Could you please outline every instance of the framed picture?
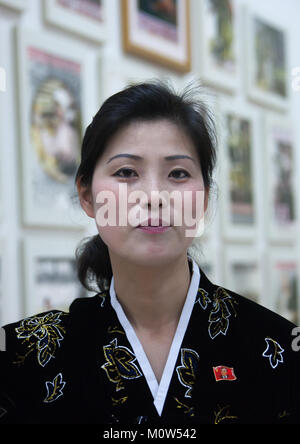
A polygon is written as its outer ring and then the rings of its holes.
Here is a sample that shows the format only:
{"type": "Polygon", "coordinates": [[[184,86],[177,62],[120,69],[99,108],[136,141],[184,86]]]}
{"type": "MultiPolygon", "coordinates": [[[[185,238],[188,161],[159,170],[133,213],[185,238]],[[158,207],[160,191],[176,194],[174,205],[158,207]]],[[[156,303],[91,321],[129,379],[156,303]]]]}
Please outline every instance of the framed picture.
{"type": "Polygon", "coordinates": [[[80,209],[74,205],[73,198],[76,191],[74,179],[80,161],[81,141],[83,129],[87,124],[88,116],[92,112],[88,107],[95,92],[89,76],[89,65],[85,58],[85,52],[77,45],[65,43],[63,39],[45,36],[19,28],[17,32],[20,132],[20,167],[23,223],[27,226],[53,226],[80,229],[84,226],[80,209]]]}
{"type": "Polygon", "coordinates": [[[255,14],[249,9],[245,7],[244,12],[246,44],[245,50],[247,57],[245,65],[245,72],[249,99],[259,104],[283,111],[287,108],[290,93],[289,92],[288,54],[287,33],[279,24],[275,24],[266,19],[255,14]]]}
{"type": "Polygon", "coordinates": [[[286,247],[272,247],[269,252],[268,257],[269,273],[268,277],[269,287],[268,291],[270,294],[271,309],[292,322],[299,326],[300,320],[299,314],[300,306],[299,302],[300,298],[299,285],[299,262],[296,250],[286,247]]]}
{"type": "Polygon", "coordinates": [[[22,10],[26,8],[28,5],[28,0],[0,0],[0,5],[7,6],[10,8],[18,10],[22,10]]]}
{"type": "Polygon", "coordinates": [[[130,53],[149,60],[153,62],[181,72],[187,72],[191,70],[190,27],[190,23],[189,0],[122,0],[122,11],[123,47],[125,52],[130,53]]]}
{"type": "Polygon", "coordinates": [[[219,133],[219,176],[218,180],[220,203],[220,221],[223,236],[228,240],[239,241],[252,241],[256,239],[261,216],[259,209],[259,199],[261,199],[261,191],[259,179],[259,170],[261,166],[259,155],[259,134],[256,110],[240,102],[229,102],[225,100],[220,100],[220,119],[218,127],[219,133]]]}
{"type": "Polygon", "coordinates": [[[225,287],[253,301],[267,307],[269,302],[265,296],[265,292],[263,291],[264,257],[255,247],[250,247],[246,244],[244,245],[226,245],[224,257],[224,265],[225,287]]]}
{"type": "Polygon", "coordinates": [[[45,20],[50,24],[92,40],[98,42],[103,42],[106,38],[106,0],[43,0],[45,20]]]}
{"type": "Polygon", "coordinates": [[[236,91],[239,81],[240,61],[238,43],[238,30],[239,18],[236,0],[194,0],[193,5],[195,12],[192,17],[193,23],[193,28],[196,32],[197,40],[194,45],[194,52],[193,57],[197,62],[197,69],[204,84],[210,85],[216,88],[232,93],[236,91]]]}
{"type": "Polygon", "coordinates": [[[264,135],[266,140],[264,154],[265,174],[266,206],[267,222],[266,231],[268,236],[271,241],[279,242],[286,241],[294,242],[297,237],[298,221],[297,212],[296,156],[296,149],[294,133],[292,124],[289,119],[272,113],[265,116],[264,123],[264,135]]]}
{"type": "Polygon", "coordinates": [[[76,247],[80,240],[80,237],[57,237],[45,236],[43,237],[33,237],[24,239],[22,246],[23,267],[25,287],[24,302],[24,315],[29,316],[53,309],[67,311],[72,301],[76,298],[81,297],[85,297],[87,294],[78,279],[76,274],[75,253],[76,247]]]}

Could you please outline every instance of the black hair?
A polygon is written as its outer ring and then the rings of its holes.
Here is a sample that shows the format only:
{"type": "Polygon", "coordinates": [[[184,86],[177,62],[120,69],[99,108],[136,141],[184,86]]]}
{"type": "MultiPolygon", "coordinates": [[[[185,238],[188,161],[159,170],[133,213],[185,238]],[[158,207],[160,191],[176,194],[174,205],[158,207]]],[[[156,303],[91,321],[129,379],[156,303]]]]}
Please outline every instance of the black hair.
{"type": "MultiPolygon", "coordinates": [[[[75,184],[78,179],[83,186],[90,187],[95,167],[106,147],[111,137],[121,129],[133,122],[166,119],[181,127],[191,139],[198,153],[205,189],[210,189],[212,182],[212,176],[216,161],[216,152],[217,140],[215,124],[209,109],[204,100],[197,98],[197,94],[202,91],[201,86],[190,84],[180,93],[175,92],[174,88],[166,81],[154,79],[149,81],[132,84],[105,100],[101,107],[86,130],[83,140],[81,152],[81,161],[75,177],[75,184]]],[[[76,249],[77,274],[80,281],[85,288],[90,291],[104,291],[108,289],[112,275],[112,271],[108,249],[98,234],[89,238],[84,238],[76,249]],[[96,283],[96,289],[89,284],[96,283]]]]}

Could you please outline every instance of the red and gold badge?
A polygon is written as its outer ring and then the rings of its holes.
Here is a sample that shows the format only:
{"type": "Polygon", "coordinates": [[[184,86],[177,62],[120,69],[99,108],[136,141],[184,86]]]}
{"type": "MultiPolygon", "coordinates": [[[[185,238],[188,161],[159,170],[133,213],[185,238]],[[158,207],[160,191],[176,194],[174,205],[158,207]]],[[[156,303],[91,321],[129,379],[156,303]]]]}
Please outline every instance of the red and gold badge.
{"type": "Polygon", "coordinates": [[[229,367],[220,365],[221,366],[213,367],[214,374],[216,381],[232,381],[237,379],[235,375],[233,367],[229,367]]]}

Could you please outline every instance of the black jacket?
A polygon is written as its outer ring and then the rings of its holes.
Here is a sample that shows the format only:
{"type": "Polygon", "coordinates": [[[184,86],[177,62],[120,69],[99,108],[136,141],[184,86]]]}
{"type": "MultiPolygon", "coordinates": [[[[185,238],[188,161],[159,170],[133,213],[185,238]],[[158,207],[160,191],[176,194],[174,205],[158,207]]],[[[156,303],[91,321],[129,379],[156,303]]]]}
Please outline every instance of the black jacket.
{"type": "Polygon", "coordinates": [[[111,305],[108,291],[89,298],[76,299],[71,305],[69,313],[52,310],[6,326],[7,351],[0,354],[1,381],[0,410],[0,423],[23,424],[134,424],[143,423],[148,425],[171,424],[205,424],[234,423],[251,424],[300,423],[300,393],[299,386],[300,364],[300,353],[292,346],[294,325],[280,316],[232,291],[213,284],[201,270],[201,277],[199,290],[177,360],[161,416],[156,411],[151,393],[125,333],[111,305]]]}

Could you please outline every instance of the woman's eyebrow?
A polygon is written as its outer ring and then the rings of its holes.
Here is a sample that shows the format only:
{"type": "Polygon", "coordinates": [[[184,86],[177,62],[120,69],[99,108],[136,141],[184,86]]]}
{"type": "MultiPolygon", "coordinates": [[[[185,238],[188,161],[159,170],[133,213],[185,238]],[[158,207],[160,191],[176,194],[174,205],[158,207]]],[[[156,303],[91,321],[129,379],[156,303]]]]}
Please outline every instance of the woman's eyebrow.
{"type": "MultiPolygon", "coordinates": [[[[124,153],[123,154],[119,154],[114,156],[107,161],[107,164],[111,162],[112,160],[116,158],[123,157],[130,158],[136,160],[143,160],[143,157],[136,155],[124,153]]],[[[192,157],[185,155],[170,155],[172,156],[168,156],[164,157],[165,160],[170,161],[176,160],[179,159],[184,159],[186,158],[191,160],[195,163],[196,163],[195,159],[192,158],[192,157]]]]}

